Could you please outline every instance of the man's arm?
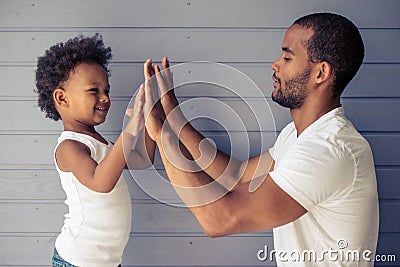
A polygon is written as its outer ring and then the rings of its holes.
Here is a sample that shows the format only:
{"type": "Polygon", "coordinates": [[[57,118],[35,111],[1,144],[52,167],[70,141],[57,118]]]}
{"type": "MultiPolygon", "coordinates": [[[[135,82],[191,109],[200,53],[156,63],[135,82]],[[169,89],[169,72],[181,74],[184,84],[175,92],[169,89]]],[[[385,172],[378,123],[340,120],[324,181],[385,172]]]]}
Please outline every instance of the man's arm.
{"type": "Polygon", "coordinates": [[[216,179],[225,187],[231,190],[234,185],[246,183],[258,177],[265,177],[269,171],[273,161],[271,156],[268,151],[243,162],[222,152],[215,147],[200,133],[188,122],[179,107],[179,104],[174,93],[172,73],[169,68],[169,61],[165,56],[162,61],[162,73],[157,65],[154,67],[157,80],[162,96],[161,100],[164,110],[172,129],[178,135],[180,140],[187,149],[199,167],[207,173],[211,178],[216,179]]]}
{"type": "MultiPolygon", "coordinates": [[[[160,103],[156,103],[158,99],[157,87],[146,81],[145,86],[145,98],[146,104],[144,110],[146,121],[145,125],[150,137],[155,140],[159,148],[160,154],[168,176],[178,194],[190,209],[203,228],[206,234],[212,237],[222,236],[236,233],[263,230],[286,224],[302,216],[306,211],[300,204],[274,183],[269,175],[254,192],[249,192],[248,183],[244,183],[229,192],[204,171],[189,172],[177,167],[173,163],[181,152],[186,159],[193,157],[186,148],[179,140],[165,118],[164,111],[160,103]],[[150,106],[154,108],[146,108],[150,106]]],[[[151,61],[147,60],[147,65],[150,69],[151,61]]],[[[149,75],[145,71],[145,78],[149,75]]]]}
{"type": "MultiPolygon", "coordinates": [[[[160,154],[168,176],[178,194],[190,209],[208,236],[213,237],[223,236],[243,232],[249,232],[269,229],[286,224],[302,216],[306,211],[302,206],[278,186],[274,182],[269,175],[254,192],[249,192],[249,182],[243,183],[232,191],[228,192],[219,183],[214,183],[210,186],[213,180],[208,174],[202,171],[196,172],[186,172],[179,168],[175,167],[166,156],[166,153],[177,154],[178,150],[177,139],[172,130],[168,131],[167,127],[163,127],[167,129],[156,139],[157,144],[160,148],[160,154]]],[[[180,149],[185,156],[190,157],[190,152],[181,144],[180,149]]],[[[257,178],[258,179],[264,179],[265,177],[257,178]]]]}

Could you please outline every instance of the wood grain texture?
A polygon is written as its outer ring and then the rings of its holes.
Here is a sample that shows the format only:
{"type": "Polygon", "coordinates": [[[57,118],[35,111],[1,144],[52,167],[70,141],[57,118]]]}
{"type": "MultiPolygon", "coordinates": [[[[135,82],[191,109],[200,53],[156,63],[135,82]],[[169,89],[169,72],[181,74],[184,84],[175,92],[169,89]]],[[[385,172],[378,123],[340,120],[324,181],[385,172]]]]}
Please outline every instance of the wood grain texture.
{"type": "MultiPolygon", "coordinates": [[[[147,57],[159,59],[166,55],[176,61],[183,62],[200,60],[204,61],[225,62],[254,62],[259,63],[272,62],[279,57],[281,44],[285,30],[281,29],[174,29],[155,29],[149,30],[129,28],[125,29],[98,29],[97,31],[89,29],[60,31],[0,31],[0,63],[31,63],[36,62],[38,56],[43,55],[45,50],[56,43],[65,41],[80,34],[92,36],[96,31],[103,35],[106,45],[111,46],[114,52],[113,62],[144,62],[147,57]]],[[[360,31],[365,43],[366,50],[365,63],[398,63],[400,59],[400,40],[397,29],[366,29],[360,31]]]]}
{"type": "MultiPolygon", "coordinates": [[[[219,78],[220,86],[205,82],[198,83],[201,72],[191,66],[175,76],[176,81],[194,81],[177,88],[179,100],[186,103],[185,113],[194,119],[193,124],[215,143],[222,150],[244,160],[269,148],[279,132],[291,119],[288,111],[271,102],[271,64],[280,54],[282,38],[287,27],[297,18],[311,12],[331,11],[347,16],[359,27],[366,46],[365,60],[357,75],[344,92],[342,101],[347,115],[371,145],[376,166],[381,218],[378,254],[397,254],[397,262],[376,262],[375,266],[400,266],[400,217],[398,212],[400,203],[400,125],[397,118],[400,111],[400,74],[400,25],[399,14],[400,2],[396,0],[335,0],[289,0],[275,1],[253,0],[176,0],[132,1],[128,0],[102,1],[1,0],[0,5],[0,173],[0,266],[49,266],[56,236],[61,226],[66,207],[63,203],[65,196],[55,169],[52,156],[58,135],[62,128],[61,123],[45,119],[36,104],[35,85],[35,65],[38,57],[52,45],[81,33],[89,35],[99,31],[103,35],[105,43],[112,47],[114,56],[110,64],[112,108],[106,123],[97,128],[110,140],[115,140],[122,128],[125,108],[143,79],[142,64],[148,56],[158,62],[164,54],[169,56],[173,65],[194,61],[209,61],[227,64],[227,69],[233,67],[251,79],[258,90],[246,83],[244,76],[214,73],[209,75],[219,78]],[[242,120],[248,133],[239,125],[238,120],[242,120]],[[254,114],[262,116],[259,125],[254,114]],[[197,97],[208,97],[207,102],[197,97]],[[209,116],[214,119],[197,118],[209,116]]],[[[166,176],[158,154],[155,162],[158,171],[124,172],[133,203],[133,217],[132,234],[124,255],[123,266],[275,266],[275,262],[259,262],[255,254],[266,245],[272,249],[272,231],[255,232],[215,239],[207,238],[188,209],[169,206],[156,201],[153,196],[176,203],[180,201],[171,188],[159,183],[155,174],[166,176]],[[151,191],[145,192],[144,180],[151,191]]]]}

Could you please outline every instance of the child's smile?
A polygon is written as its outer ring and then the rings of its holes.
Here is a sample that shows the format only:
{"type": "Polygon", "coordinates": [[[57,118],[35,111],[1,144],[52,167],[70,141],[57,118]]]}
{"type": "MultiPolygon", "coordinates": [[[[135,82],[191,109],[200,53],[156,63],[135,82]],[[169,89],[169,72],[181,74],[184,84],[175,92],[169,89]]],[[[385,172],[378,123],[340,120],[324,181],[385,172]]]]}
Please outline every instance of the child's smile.
{"type": "Polygon", "coordinates": [[[61,111],[64,123],[69,122],[69,124],[80,128],[83,126],[87,126],[92,127],[100,124],[104,122],[108,113],[111,104],[109,96],[110,91],[107,72],[105,70],[101,65],[92,63],[81,63],[76,68],[70,75],[70,76],[64,87],[68,103],[67,108],[63,111],[61,111]]]}

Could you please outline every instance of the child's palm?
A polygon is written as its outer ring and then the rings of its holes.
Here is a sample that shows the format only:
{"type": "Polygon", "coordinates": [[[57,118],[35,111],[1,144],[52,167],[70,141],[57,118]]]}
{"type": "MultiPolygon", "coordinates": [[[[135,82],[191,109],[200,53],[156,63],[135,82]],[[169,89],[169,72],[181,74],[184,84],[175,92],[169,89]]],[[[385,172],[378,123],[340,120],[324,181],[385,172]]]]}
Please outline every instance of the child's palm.
{"type": "Polygon", "coordinates": [[[133,137],[136,137],[139,132],[144,126],[144,116],[143,112],[144,100],[144,88],[145,87],[141,86],[135,98],[134,105],[134,107],[126,110],[126,114],[131,118],[125,128],[125,132],[129,134],[133,137]]]}

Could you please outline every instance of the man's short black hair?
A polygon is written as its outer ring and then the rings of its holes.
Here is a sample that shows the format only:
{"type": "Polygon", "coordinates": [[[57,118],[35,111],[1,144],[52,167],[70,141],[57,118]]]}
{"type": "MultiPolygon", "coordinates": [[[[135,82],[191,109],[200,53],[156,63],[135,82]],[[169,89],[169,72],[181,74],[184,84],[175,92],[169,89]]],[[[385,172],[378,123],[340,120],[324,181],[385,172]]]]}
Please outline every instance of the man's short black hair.
{"type": "Polygon", "coordinates": [[[41,110],[47,114],[45,116],[56,121],[62,118],[54,106],[53,93],[56,88],[61,87],[63,82],[67,81],[72,71],[81,63],[96,63],[104,67],[108,74],[109,73],[107,66],[112,57],[111,48],[105,46],[101,35],[97,33],[91,37],[87,37],[80,35],[74,38],[68,40],[64,43],[58,43],[47,50],[44,55],[38,58],[36,74],[36,88],[35,92],[38,93],[38,104],[41,110]]]}
{"type": "Polygon", "coordinates": [[[315,13],[297,19],[293,24],[297,24],[304,27],[312,29],[314,33],[305,45],[307,49],[309,60],[312,62],[321,62],[325,61],[331,64],[335,78],[334,81],[334,96],[340,96],[347,85],[353,78],[361,66],[364,56],[364,45],[358,28],[348,19],[338,14],[326,13],[315,13]]]}

